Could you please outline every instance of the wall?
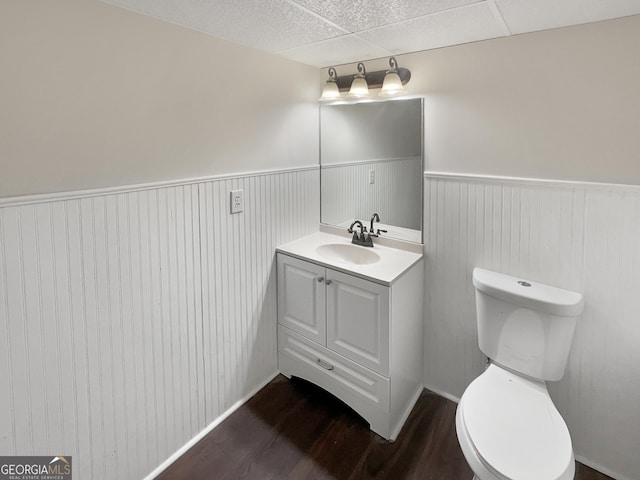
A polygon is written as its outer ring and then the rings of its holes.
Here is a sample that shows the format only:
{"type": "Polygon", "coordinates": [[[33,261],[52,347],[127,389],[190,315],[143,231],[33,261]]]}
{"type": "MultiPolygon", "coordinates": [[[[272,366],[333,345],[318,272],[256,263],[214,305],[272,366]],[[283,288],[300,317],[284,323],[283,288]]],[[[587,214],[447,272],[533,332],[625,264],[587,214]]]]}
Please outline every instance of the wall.
{"type": "MultiPolygon", "coordinates": [[[[277,244],[310,231],[318,221],[317,171],[291,171],[261,176],[237,177],[24,204],[6,204],[0,210],[0,340],[6,361],[0,362],[0,381],[13,387],[0,399],[0,451],[4,454],[60,451],[72,455],[82,478],[140,478],[275,370],[272,251],[277,244]],[[227,189],[245,187],[249,209],[239,217],[226,214],[227,189]],[[248,303],[238,292],[250,291],[248,303]]],[[[0,197],[317,164],[317,150],[317,71],[97,2],[4,1],[0,6],[0,102],[0,197]],[[232,64],[239,77],[223,77],[232,64]]],[[[640,469],[637,457],[638,333],[633,285],[637,284],[638,196],[636,188],[590,188],[468,179],[427,177],[425,198],[427,271],[426,385],[455,397],[483,367],[476,345],[470,267],[480,265],[583,291],[588,303],[578,328],[566,378],[550,388],[572,432],[578,457],[620,478],[632,479],[640,469]],[[452,287],[438,297],[438,283],[452,287]]],[[[401,56],[398,63],[413,70],[410,92],[426,97],[425,137],[427,170],[640,184],[638,124],[640,17],[629,18],[401,56]]]]}
{"type": "MultiPolygon", "coordinates": [[[[640,41],[640,15],[620,19],[509,37],[397,56],[398,65],[411,69],[412,77],[406,87],[409,93],[425,97],[425,170],[432,171],[634,184],[640,184],[640,164],[637,160],[640,149],[640,118],[637,107],[640,101],[640,64],[637,60],[640,41]]],[[[367,63],[368,71],[387,69],[387,58],[367,63]]],[[[337,69],[341,75],[356,71],[354,64],[337,69]]],[[[326,69],[319,73],[318,90],[327,77],[326,69]]]]}
{"type": "Polygon", "coordinates": [[[577,459],[619,479],[636,480],[640,465],[637,453],[640,442],[640,417],[636,414],[640,397],[640,330],[637,320],[640,303],[636,292],[640,279],[640,188],[591,184],[498,180],[475,177],[435,176],[427,174],[425,178],[426,212],[425,248],[428,261],[426,288],[425,382],[427,387],[458,398],[470,382],[483,371],[485,360],[477,346],[474,291],[471,281],[472,270],[476,266],[585,293],[585,310],[578,322],[565,378],[549,386],[552,397],[569,426],[577,459]]]}
{"type": "Polygon", "coordinates": [[[430,55],[402,59],[423,82],[411,86],[426,94],[426,170],[538,178],[640,184],[640,165],[637,160],[640,149],[640,118],[637,107],[640,97],[640,63],[636,61],[640,42],[640,16],[513,37],[435,51],[430,55]]]}
{"type": "Polygon", "coordinates": [[[132,184],[318,164],[317,69],[236,45],[97,1],[71,0],[44,2],[37,0],[9,0],[0,2],[0,111],[0,197],[132,184]]]}
{"type": "Polygon", "coordinates": [[[319,219],[319,174],[316,168],[231,177],[145,189],[124,189],[111,193],[90,192],[79,196],[61,195],[48,201],[6,201],[0,209],[0,383],[9,387],[0,398],[0,454],[5,455],[72,455],[75,478],[108,479],[141,479],[236,403],[277,373],[275,246],[316,230],[319,219]],[[229,215],[229,189],[244,189],[245,212],[229,215]]]}
{"type": "Polygon", "coordinates": [[[0,2],[0,198],[0,291],[0,384],[8,386],[0,397],[0,455],[72,455],[75,478],[140,479],[277,372],[274,247],[317,229],[319,217],[317,70],[95,1],[75,0],[12,0],[0,2]],[[229,189],[245,189],[245,212],[229,215],[229,189]]]}
{"type": "Polygon", "coordinates": [[[577,458],[619,479],[636,479],[640,468],[640,421],[636,412],[640,397],[640,327],[637,322],[638,246],[639,192],[636,186],[576,184],[576,180],[640,185],[640,135],[640,87],[640,16],[441,49],[398,57],[398,64],[412,70],[411,93],[425,96],[425,251],[427,258],[426,290],[425,385],[453,398],[459,397],[471,380],[482,372],[484,361],[477,347],[472,267],[479,266],[583,292],[586,300],[585,312],[579,320],[566,377],[550,387],[551,395],[569,425],[577,458]],[[564,183],[526,181],[526,177],[568,181],[564,183]],[[491,180],[490,175],[519,177],[523,180],[491,180]],[[437,176],[433,172],[453,172],[463,176],[437,176]]]}

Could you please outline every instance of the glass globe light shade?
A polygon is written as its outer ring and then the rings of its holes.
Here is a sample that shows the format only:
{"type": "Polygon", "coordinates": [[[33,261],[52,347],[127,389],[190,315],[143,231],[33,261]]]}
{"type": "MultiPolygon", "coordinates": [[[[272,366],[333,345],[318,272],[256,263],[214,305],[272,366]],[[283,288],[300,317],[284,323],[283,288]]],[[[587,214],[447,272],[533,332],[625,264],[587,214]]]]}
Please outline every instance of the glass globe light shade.
{"type": "Polygon", "coordinates": [[[349,92],[349,96],[354,97],[365,97],[369,95],[369,90],[368,85],[364,76],[356,76],[353,81],[349,92]]]}
{"type": "Polygon", "coordinates": [[[321,101],[331,101],[339,99],[341,97],[339,89],[337,83],[334,81],[328,80],[324,87],[320,98],[318,99],[321,101]]]}
{"type": "Polygon", "coordinates": [[[402,82],[397,72],[393,71],[388,71],[384,78],[383,83],[379,96],[394,96],[402,93],[404,89],[402,82]]]}

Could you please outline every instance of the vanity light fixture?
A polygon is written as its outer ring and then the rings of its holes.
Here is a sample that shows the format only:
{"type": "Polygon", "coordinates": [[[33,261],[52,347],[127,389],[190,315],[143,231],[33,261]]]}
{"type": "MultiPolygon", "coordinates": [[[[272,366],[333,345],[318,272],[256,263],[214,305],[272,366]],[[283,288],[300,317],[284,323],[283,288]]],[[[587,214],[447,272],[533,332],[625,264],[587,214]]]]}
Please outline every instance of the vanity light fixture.
{"type": "Polygon", "coordinates": [[[389,69],[372,72],[367,72],[363,63],[361,62],[357,64],[358,73],[355,75],[348,75],[338,76],[334,67],[329,68],[329,77],[323,89],[322,94],[319,100],[325,102],[336,101],[343,98],[340,92],[349,92],[348,96],[354,98],[371,98],[371,89],[381,89],[378,95],[385,97],[395,96],[404,93],[404,85],[411,79],[411,72],[405,68],[399,68],[395,57],[389,57],[389,69]]]}

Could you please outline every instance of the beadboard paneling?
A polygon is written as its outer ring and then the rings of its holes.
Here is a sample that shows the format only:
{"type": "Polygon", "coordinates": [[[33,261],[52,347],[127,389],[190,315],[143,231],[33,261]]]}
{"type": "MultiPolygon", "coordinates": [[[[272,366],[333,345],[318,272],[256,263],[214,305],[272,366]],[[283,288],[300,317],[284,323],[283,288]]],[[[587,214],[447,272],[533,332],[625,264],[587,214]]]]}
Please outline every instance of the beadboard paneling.
{"type": "Polygon", "coordinates": [[[323,165],[321,172],[322,204],[322,222],[334,225],[348,225],[354,218],[369,220],[375,211],[379,214],[382,222],[405,228],[420,230],[422,213],[418,199],[421,199],[422,161],[420,157],[377,160],[333,165],[323,165]],[[369,171],[375,171],[375,183],[369,184],[369,171]]]}
{"type": "Polygon", "coordinates": [[[640,418],[638,407],[640,403],[640,218],[640,188],[624,190],[590,190],[586,192],[585,221],[585,249],[583,277],[586,306],[577,329],[567,374],[564,380],[553,386],[553,393],[575,437],[580,439],[576,446],[577,454],[604,467],[603,471],[617,478],[632,480],[640,478],[640,418]]]}
{"type": "Polygon", "coordinates": [[[485,360],[478,348],[475,312],[475,293],[471,281],[472,268],[477,266],[585,293],[585,312],[579,320],[565,378],[548,386],[573,435],[575,452],[578,458],[619,479],[636,479],[640,464],[636,453],[640,444],[640,418],[635,410],[640,398],[640,327],[637,319],[640,306],[636,290],[640,274],[640,195],[637,187],[605,186],[581,184],[508,180],[425,175],[425,251],[428,263],[425,296],[425,386],[458,399],[468,384],[483,371],[485,360]]]}
{"type": "Polygon", "coordinates": [[[284,175],[262,175],[201,184],[201,211],[200,216],[203,271],[203,324],[206,413],[207,424],[212,422],[227,409],[277,370],[276,305],[276,276],[274,254],[276,246],[317,230],[319,206],[319,187],[318,170],[294,172],[284,175]],[[229,216],[229,190],[244,189],[245,212],[229,216]]]}
{"type": "Polygon", "coordinates": [[[0,207],[0,382],[8,387],[8,395],[0,395],[0,455],[60,454],[73,455],[76,477],[96,479],[137,479],[145,476],[240,398],[276,370],[274,249],[277,244],[317,229],[319,205],[318,169],[274,173],[91,196],[90,191],[77,198],[0,207]],[[245,189],[245,212],[236,216],[228,214],[230,187],[245,189]]]}
{"type": "Polygon", "coordinates": [[[198,238],[189,233],[197,222],[197,187],[189,186],[135,193],[102,196],[0,209],[2,255],[0,264],[3,302],[2,323],[6,333],[10,391],[8,409],[2,409],[2,417],[11,419],[11,435],[4,437],[2,451],[25,455],[61,452],[74,456],[74,466],[80,478],[138,478],[182,444],[178,440],[196,434],[205,414],[197,408],[198,377],[203,371],[189,367],[196,334],[190,326],[196,324],[198,308],[196,297],[187,293],[199,290],[199,269],[192,259],[198,255],[198,238]]]}

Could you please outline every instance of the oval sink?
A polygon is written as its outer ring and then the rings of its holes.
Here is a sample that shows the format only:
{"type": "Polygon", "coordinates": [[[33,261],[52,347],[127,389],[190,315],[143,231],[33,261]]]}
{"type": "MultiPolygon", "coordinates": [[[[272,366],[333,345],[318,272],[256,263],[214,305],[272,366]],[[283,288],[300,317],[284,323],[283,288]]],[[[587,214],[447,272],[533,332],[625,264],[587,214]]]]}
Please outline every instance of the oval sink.
{"type": "Polygon", "coordinates": [[[362,247],[349,244],[325,244],[317,247],[316,252],[327,260],[330,261],[346,262],[356,265],[367,265],[375,263],[379,261],[380,257],[378,254],[367,247],[362,247]]]}

